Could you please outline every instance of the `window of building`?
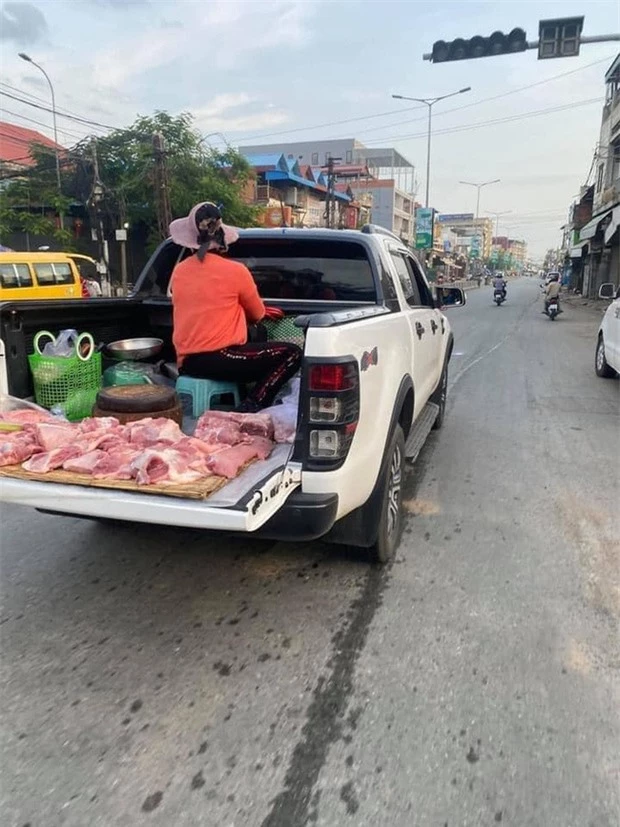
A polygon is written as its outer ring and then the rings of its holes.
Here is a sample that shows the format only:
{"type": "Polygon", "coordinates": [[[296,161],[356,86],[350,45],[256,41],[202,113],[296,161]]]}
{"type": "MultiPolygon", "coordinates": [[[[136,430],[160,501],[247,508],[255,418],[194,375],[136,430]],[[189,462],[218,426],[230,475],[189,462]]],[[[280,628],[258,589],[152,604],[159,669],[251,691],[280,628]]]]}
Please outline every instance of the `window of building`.
{"type": "Polygon", "coordinates": [[[352,150],[347,150],[346,153],[346,162],[347,164],[351,164],[353,159],[353,155],[352,150]]]}
{"type": "Polygon", "coordinates": [[[597,176],[596,189],[597,193],[601,191],[603,187],[604,177],[604,164],[601,164],[598,168],[597,176]]]}
{"type": "Polygon", "coordinates": [[[28,264],[2,264],[0,267],[0,285],[4,288],[13,288],[28,287],[32,286],[32,278],[28,264]]]}
{"type": "Polygon", "coordinates": [[[611,181],[612,183],[620,179],[620,139],[613,143],[610,148],[612,155],[612,174],[611,181]]]}
{"type": "Polygon", "coordinates": [[[324,158],[325,165],[327,165],[331,156],[331,151],[330,153],[329,151],[325,153],[325,160],[324,158]]]}
{"type": "Polygon", "coordinates": [[[319,164],[319,154],[320,153],[316,152],[311,154],[311,163],[314,167],[315,166],[319,164]]]}

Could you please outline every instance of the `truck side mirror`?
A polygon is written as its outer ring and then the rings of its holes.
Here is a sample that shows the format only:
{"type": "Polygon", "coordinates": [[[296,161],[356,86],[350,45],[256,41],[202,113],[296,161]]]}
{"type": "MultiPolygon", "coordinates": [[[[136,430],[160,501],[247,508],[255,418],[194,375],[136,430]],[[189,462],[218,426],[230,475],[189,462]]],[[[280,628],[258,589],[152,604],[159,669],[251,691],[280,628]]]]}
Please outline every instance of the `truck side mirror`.
{"type": "Polygon", "coordinates": [[[436,307],[439,309],[453,307],[463,307],[466,303],[466,292],[460,288],[454,287],[436,287],[436,307]]]}
{"type": "Polygon", "coordinates": [[[600,286],[598,297],[602,299],[613,299],[615,294],[615,285],[612,283],[605,283],[600,286]]]}

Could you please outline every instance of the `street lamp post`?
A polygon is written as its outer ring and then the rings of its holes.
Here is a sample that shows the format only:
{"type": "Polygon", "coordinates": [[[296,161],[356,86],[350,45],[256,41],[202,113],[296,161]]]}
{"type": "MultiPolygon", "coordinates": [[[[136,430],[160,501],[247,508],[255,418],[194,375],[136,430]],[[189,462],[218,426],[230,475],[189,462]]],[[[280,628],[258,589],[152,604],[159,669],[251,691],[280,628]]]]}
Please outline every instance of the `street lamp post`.
{"type": "Polygon", "coordinates": [[[401,100],[406,100],[425,104],[428,108],[427,156],[426,182],[425,205],[428,209],[430,200],[430,179],[431,157],[432,114],[432,107],[438,102],[446,99],[466,92],[471,91],[471,87],[466,87],[452,93],[432,98],[417,98],[394,94],[392,97],[401,100]]]}
{"type": "MultiPolygon", "coordinates": [[[[18,54],[21,59],[31,64],[40,70],[46,79],[50,89],[52,106],[53,128],[54,137],[57,186],[59,195],[62,195],[60,168],[59,148],[58,141],[56,113],[55,96],[54,88],[50,78],[45,69],[28,55],[22,52],[18,54]]],[[[64,228],[64,218],[62,209],[59,208],[59,214],[61,229],[64,228]]]]}
{"type": "Polygon", "coordinates": [[[477,183],[465,181],[458,182],[463,185],[468,185],[477,188],[477,194],[476,209],[475,218],[478,219],[479,215],[480,193],[482,188],[492,184],[499,183],[501,179],[496,179],[480,183],[477,183]]]}
{"type": "Polygon", "coordinates": [[[498,237],[499,235],[499,219],[503,216],[512,213],[512,210],[508,210],[501,212],[489,211],[485,211],[490,215],[494,216],[496,219],[496,229],[495,236],[498,237]]]}

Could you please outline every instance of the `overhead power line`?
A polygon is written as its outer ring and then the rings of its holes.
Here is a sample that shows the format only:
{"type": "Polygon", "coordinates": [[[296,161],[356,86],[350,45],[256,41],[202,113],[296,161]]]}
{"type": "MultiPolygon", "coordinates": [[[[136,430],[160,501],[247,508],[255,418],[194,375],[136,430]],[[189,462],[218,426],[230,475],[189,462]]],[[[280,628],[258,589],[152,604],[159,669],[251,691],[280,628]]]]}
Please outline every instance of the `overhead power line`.
{"type": "MultiPolygon", "coordinates": [[[[599,59],[590,63],[533,83],[492,96],[438,112],[435,117],[444,116],[458,111],[487,103],[543,85],[588,69],[600,64],[607,63],[614,58],[614,54],[610,56],[599,59]]],[[[287,130],[280,130],[268,133],[261,133],[244,136],[236,139],[236,143],[264,138],[290,134],[335,126],[383,117],[393,114],[402,114],[406,112],[425,108],[421,106],[415,106],[382,112],[371,115],[366,115],[337,121],[333,121],[301,127],[297,127],[287,130]]]]}
{"type": "MultiPolygon", "coordinates": [[[[31,123],[44,127],[48,127],[48,124],[35,119],[30,118],[19,113],[9,110],[4,107],[0,107],[0,115],[5,113],[22,120],[31,123]]],[[[58,129],[58,132],[80,141],[85,136],[65,129],[58,129]]]]}
{"type": "MultiPolygon", "coordinates": [[[[433,135],[449,134],[492,126],[501,124],[514,122],[530,118],[576,108],[601,102],[604,98],[599,97],[590,99],[528,112],[515,115],[468,124],[446,128],[438,130],[434,130],[433,135]]],[[[372,140],[368,143],[381,143],[388,141],[408,140],[420,138],[427,138],[427,132],[425,132],[395,135],[372,140]]]]}
{"type": "MultiPolygon", "coordinates": [[[[57,116],[79,123],[94,126],[108,130],[115,130],[119,127],[108,125],[102,123],[77,116],[65,114],[57,110],[56,111],[57,116]]],[[[0,94],[11,99],[18,101],[23,104],[33,107],[40,110],[52,113],[53,111],[51,107],[35,103],[24,98],[2,90],[0,88],[0,94]]]]}
{"type": "MultiPolygon", "coordinates": [[[[27,91],[14,86],[6,82],[0,81],[0,86],[15,94],[21,95],[35,102],[47,105],[49,102],[49,98],[44,98],[27,91]]],[[[56,111],[57,115],[62,113],[78,117],[83,117],[76,112],[63,106],[56,106],[56,111]]]]}

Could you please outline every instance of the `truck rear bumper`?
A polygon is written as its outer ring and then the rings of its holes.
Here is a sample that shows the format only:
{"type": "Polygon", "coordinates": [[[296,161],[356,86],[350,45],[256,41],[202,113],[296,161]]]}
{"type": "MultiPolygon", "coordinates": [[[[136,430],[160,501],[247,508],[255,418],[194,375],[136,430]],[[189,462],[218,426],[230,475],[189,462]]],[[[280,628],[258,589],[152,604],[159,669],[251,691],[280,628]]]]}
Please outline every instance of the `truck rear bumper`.
{"type": "Polygon", "coordinates": [[[308,541],[320,538],[331,529],[336,519],[338,508],[338,494],[306,494],[297,490],[292,493],[274,516],[255,532],[256,536],[270,539],[286,541],[308,541]]]}
{"type": "Polygon", "coordinates": [[[139,493],[16,479],[7,477],[0,480],[0,499],[5,502],[33,507],[45,513],[66,516],[138,522],[239,533],[246,533],[278,540],[309,540],[318,538],[327,532],[335,521],[338,505],[337,494],[303,494],[293,486],[299,483],[290,482],[281,484],[282,473],[273,476],[245,507],[230,508],[209,506],[208,502],[139,493]]]}

